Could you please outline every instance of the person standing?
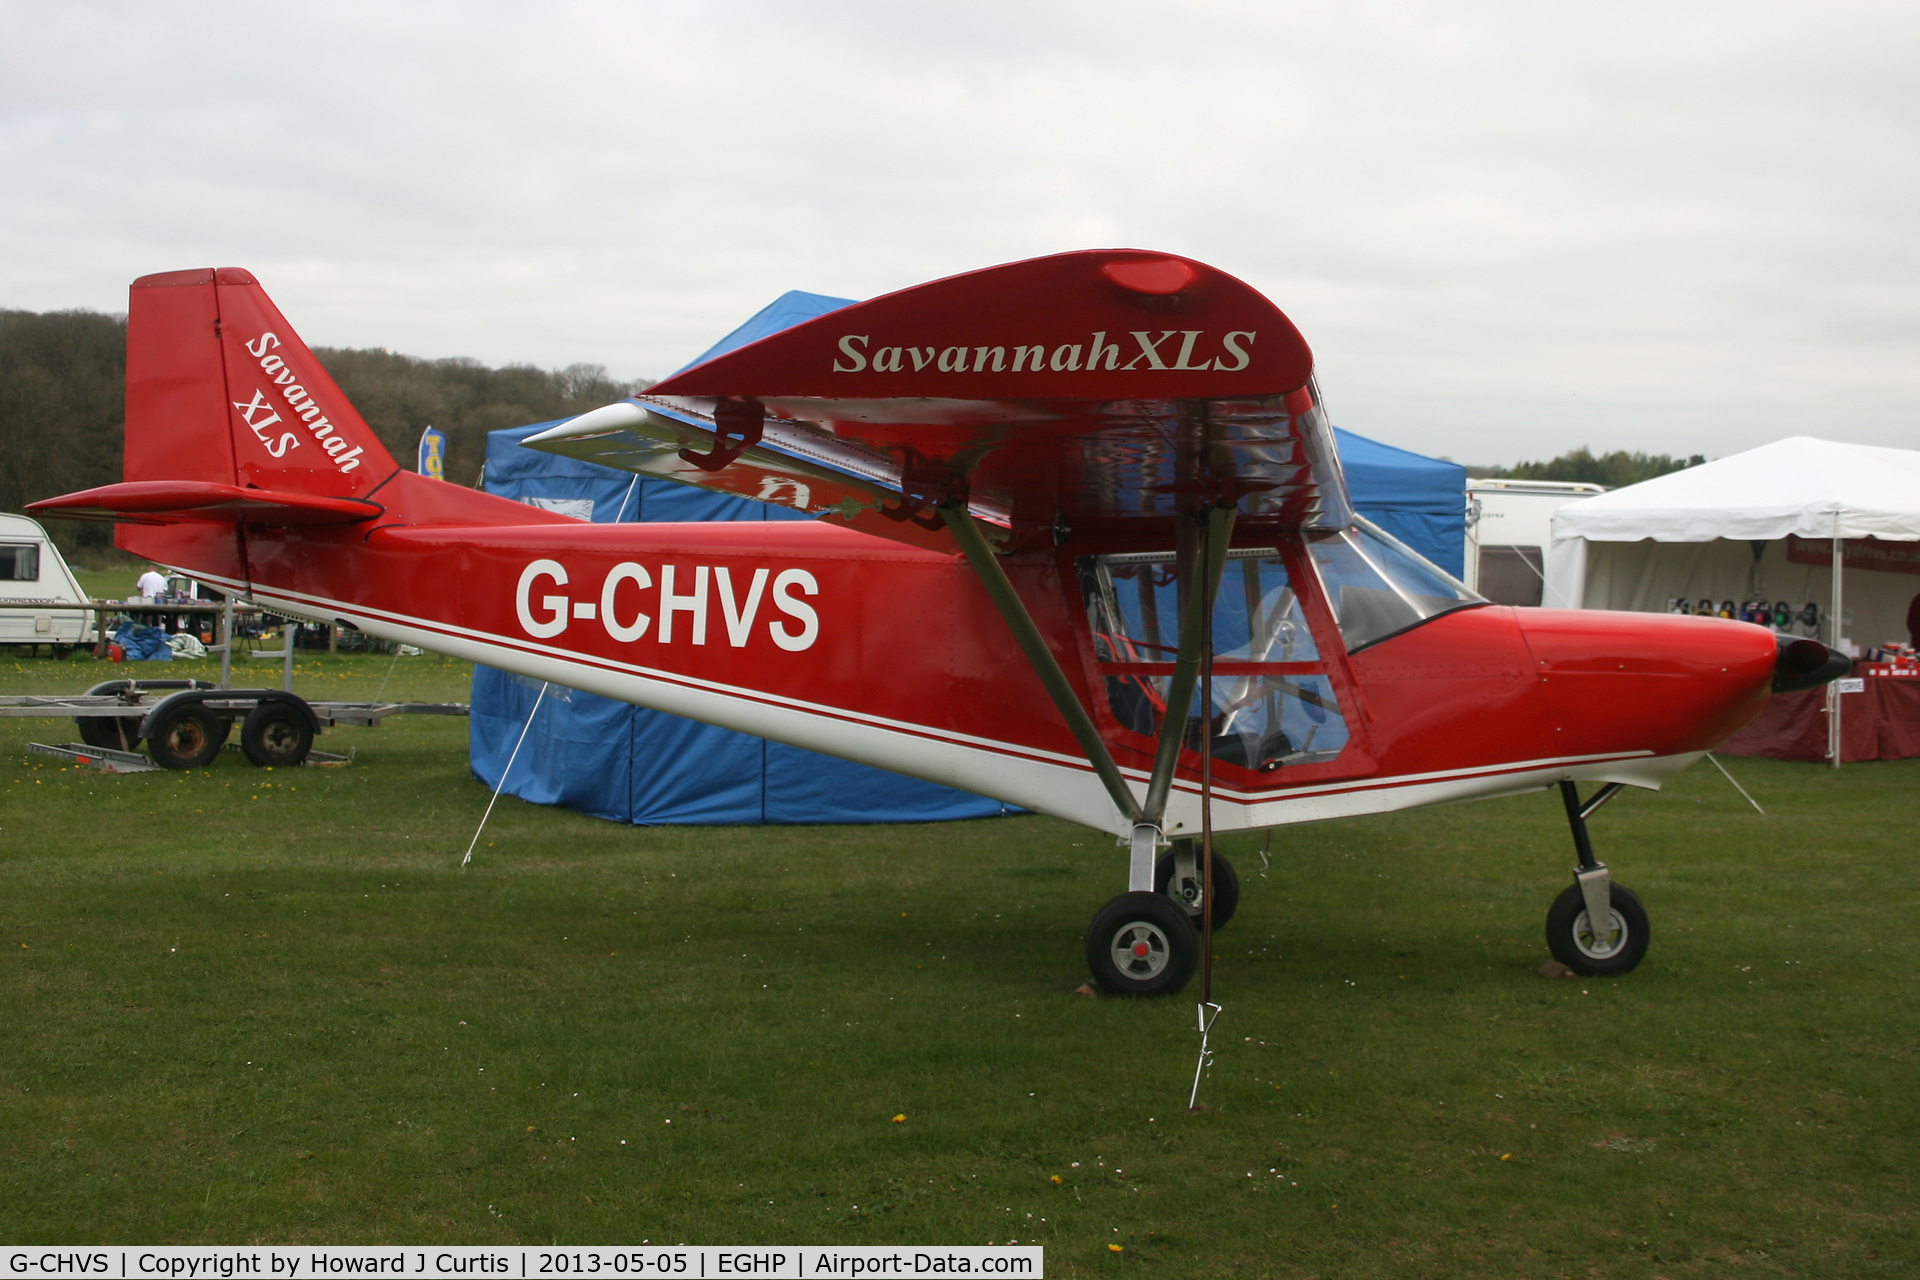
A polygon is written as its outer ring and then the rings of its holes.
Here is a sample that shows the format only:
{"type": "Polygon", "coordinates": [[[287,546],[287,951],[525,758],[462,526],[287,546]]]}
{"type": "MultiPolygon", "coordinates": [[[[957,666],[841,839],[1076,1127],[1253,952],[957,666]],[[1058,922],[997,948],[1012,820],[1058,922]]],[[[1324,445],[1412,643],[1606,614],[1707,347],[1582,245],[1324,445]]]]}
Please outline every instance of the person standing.
{"type": "Polygon", "coordinates": [[[136,590],[140,596],[156,598],[165,594],[167,590],[167,578],[155,568],[149,567],[138,579],[136,590]]]}

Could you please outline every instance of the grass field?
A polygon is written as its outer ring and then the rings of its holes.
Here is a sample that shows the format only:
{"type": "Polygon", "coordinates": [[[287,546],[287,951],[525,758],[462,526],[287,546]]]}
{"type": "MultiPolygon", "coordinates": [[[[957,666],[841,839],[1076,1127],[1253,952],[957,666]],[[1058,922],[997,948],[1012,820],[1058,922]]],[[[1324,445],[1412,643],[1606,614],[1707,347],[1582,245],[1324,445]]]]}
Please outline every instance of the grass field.
{"type": "MultiPolygon", "coordinates": [[[[1123,854],[1104,838],[1040,817],[904,827],[634,829],[503,799],[469,869],[458,866],[488,794],[468,773],[464,722],[420,718],[321,739],[359,752],[348,768],[255,771],[230,752],[202,772],[111,777],[26,756],[24,741],[71,738],[59,721],[0,720],[0,1239],[7,1242],[1044,1243],[1050,1276],[1861,1276],[1920,1272],[1920,1020],[1912,994],[1920,761],[1823,768],[1728,760],[1765,818],[1704,763],[1659,794],[1629,792],[1594,819],[1598,850],[1652,912],[1654,948],[1641,970],[1615,982],[1541,979],[1543,914],[1573,863],[1555,794],[1279,831],[1264,875],[1256,839],[1227,840],[1245,885],[1240,915],[1216,940],[1217,1056],[1196,1115],[1184,1110],[1197,1047],[1193,1003],[1081,999],[1080,932],[1122,882],[1123,854]]],[[[295,688],[322,697],[387,696],[463,700],[468,669],[450,660],[345,656],[301,660],[295,688]]],[[[105,676],[105,663],[0,658],[0,691],[75,690],[105,676]]]]}

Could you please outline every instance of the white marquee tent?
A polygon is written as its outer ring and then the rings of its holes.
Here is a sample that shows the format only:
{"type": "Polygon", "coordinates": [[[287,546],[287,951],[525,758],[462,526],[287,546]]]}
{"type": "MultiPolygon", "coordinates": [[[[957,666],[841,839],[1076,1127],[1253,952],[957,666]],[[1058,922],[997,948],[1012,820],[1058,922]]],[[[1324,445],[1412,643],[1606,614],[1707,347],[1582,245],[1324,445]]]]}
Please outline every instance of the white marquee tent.
{"type": "Polygon", "coordinates": [[[1849,640],[1864,649],[1906,639],[1906,611],[1920,585],[1916,573],[1858,567],[1858,557],[1874,544],[1855,544],[1842,560],[1843,540],[1872,538],[1884,542],[1920,542],[1920,452],[1793,437],[1754,450],[1562,506],[1554,515],[1544,605],[1663,612],[1671,599],[1734,601],[1787,599],[1797,610],[1813,602],[1842,624],[1836,636],[1823,627],[1820,638],[1833,645],[1849,640]]]}

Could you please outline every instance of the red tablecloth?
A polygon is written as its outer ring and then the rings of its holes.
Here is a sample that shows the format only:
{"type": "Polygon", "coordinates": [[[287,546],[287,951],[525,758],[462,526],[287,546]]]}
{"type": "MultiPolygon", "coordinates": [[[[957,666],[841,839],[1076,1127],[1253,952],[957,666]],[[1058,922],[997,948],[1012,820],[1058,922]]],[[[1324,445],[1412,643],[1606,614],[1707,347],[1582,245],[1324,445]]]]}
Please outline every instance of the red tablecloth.
{"type": "MultiPolygon", "coordinates": [[[[1842,762],[1920,757],[1920,677],[1866,675],[1862,693],[1842,693],[1842,762]]],[[[1824,689],[1773,696],[1760,716],[1717,748],[1720,753],[1801,761],[1827,760],[1828,730],[1824,689]]]]}

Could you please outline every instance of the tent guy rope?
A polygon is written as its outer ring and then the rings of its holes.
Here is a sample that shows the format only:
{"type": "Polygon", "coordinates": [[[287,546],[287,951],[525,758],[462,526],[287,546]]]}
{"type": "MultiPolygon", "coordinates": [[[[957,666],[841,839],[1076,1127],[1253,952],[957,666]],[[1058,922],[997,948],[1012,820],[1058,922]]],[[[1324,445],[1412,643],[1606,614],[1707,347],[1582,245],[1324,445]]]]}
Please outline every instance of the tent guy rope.
{"type": "Polygon", "coordinates": [[[548,690],[550,682],[543,682],[538,695],[498,781],[485,811],[461,863],[463,868],[470,864],[472,854],[489,818],[526,736],[548,690]]]}
{"type": "Polygon", "coordinates": [[[1765,812],[1752,797],[1732,776],[1711,753],[1707,753],[1706,757],[1748,802],[1760,815],[1765,816],[1765,812]]]}

